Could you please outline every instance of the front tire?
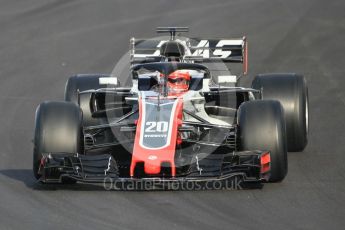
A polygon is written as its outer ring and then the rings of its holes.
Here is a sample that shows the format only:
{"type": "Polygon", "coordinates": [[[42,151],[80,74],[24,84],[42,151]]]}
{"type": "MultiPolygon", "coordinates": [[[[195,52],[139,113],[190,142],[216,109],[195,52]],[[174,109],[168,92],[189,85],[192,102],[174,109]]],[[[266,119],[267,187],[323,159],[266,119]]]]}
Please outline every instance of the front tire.
{"type": "Polygon", "coordinates": [[[42,158],[44,154],[55,153],[53,154],[64,153],[72,154],[81,153],[81,129],[82,115],[80,109],[76,104],[68,102],[55,102],[51,101],[49,102],[44,102],[39,105],[36,111],[35,124],[33,159],[33,172],[36,179],[40,179],[39,169],[42,158]]]}
{"type": "Polygon", "coordinates": [[[288,170],[286,136],[286,132],[283,108],[278,101],[265,100],[259,101],[251,101],[243,103],[239,108],[238,113],[238,123],[240,131],[240,136],[241,150],[265,150],[270,151],[271,163],[270,182],[281,182],[285,177],[288,170]]]}

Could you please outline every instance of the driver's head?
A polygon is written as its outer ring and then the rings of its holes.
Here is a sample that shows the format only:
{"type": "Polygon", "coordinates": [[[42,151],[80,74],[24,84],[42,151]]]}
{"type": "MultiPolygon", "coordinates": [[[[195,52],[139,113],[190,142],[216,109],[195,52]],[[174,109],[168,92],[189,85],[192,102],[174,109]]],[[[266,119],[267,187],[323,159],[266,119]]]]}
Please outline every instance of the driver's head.
{"type": "Polygon", "coordinates": [[[189,73],[185,71],[177,70],[169,75],[168,78],[167,86],[170,93],[177,94],[182,93],[188,91],[189,85],[189,84],[191,77],[189,73]]]}

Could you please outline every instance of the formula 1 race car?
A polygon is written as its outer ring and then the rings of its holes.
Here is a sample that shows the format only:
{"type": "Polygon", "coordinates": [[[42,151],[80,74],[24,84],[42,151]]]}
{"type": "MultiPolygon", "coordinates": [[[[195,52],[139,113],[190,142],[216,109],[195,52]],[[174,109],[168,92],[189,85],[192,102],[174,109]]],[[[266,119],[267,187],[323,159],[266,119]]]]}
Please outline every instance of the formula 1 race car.
{"type": "Polygon", "coordinates": [[[170,33],[169,38],[149,39],[130,39],[131,49],[130,86],[121,85],[119,76],[100,74],[88,74],[72,76],[66,83],[65,94],[65,101],[47,101],[39,105],[36,112],[33,160],[33,173],[40,182],[103,182],[110,179],[116,181],[143,181],[162,180],[166,182],[225,181],[235,176],[241,177],[243,181],[268,182],[278,182],[283,180],[288,170],[287,151],[302,151],[307,144],[308,126],[308,95],[306,82],[303,76],[295,74],[262,74],[255,77],[252,83],[252,88],[237,87],[237,75],[214,75],[214,69],[207,66],[219,63],[242,63],[244,75],[247,71],[247,38],[235,39],[210,39],[184,38],[176,34],[189,31],[184,27],[161,27],[156,30],[160,33],[170,33]]]}

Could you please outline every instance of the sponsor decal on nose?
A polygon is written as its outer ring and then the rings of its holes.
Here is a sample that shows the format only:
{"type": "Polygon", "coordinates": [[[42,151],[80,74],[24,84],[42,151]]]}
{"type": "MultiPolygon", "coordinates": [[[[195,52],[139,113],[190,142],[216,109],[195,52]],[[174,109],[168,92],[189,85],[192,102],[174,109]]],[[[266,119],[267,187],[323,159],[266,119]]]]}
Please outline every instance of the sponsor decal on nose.
{"type": "Polygon", "coordinates": [[[156,160],[157,158],[157,156],[155,155],[149,155],[148,158],[150,160],[156,160]]]}

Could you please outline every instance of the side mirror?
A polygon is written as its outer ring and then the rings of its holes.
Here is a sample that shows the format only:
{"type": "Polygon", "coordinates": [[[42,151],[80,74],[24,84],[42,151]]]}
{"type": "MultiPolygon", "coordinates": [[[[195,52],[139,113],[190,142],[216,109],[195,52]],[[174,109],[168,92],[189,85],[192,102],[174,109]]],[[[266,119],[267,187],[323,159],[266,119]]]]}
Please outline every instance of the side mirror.
{"type": "Polygon", "coordinates": [[[99,80],[99,85],[109,85],[116,86],[118,85],[118,81],[117,77],[100,77],[99,80]]]}
{"type": "Polygon", "coordinates": [[[230,83],[234,84],[237,83],[237,76],[235,75],[221,75],[223,76],[218,76],[217,81],[218,79],[218,84],[225,84],[230,83]]]}

